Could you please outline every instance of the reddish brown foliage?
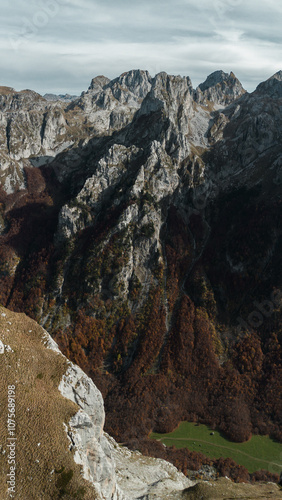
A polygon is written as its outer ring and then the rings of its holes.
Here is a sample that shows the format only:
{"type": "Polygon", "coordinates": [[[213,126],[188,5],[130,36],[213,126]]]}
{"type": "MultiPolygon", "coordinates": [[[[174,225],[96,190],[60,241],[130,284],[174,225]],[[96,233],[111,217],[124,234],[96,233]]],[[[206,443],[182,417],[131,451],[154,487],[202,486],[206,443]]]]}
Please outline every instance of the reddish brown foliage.
{"type": "MultiPolygon", "coordinates": [[[[282,356],[281,345],[276,335],[270,336],[271,331],[279,332],[279,315],[273,316],[278,326],[272,331],[266,321],[261,332],[249,334],[234,344],[229,360],[220,365],[216,353],[214,334],[218,310],[226,325],[232,323],[230,311],[235,311],[248,283],[252,287],[259,284],[259,277],[250,271],[256,268],[252,253],[257,242],[251,241],[245,229],[238,229],[238,241],[229,240],[229,252],[236,263],[240,258],[236,244],[248,262],[246,275],[235,273],[223,266],[226,234],[229,230],[229,221],[224,219],[221,225],[215,225],[210,240],[201,258],[201,252],[206,234],[205,225],[200,216],[191,218],[189,230],[178,210],[172,206],[168,211],[166,234],[163,241],[166,252],[167,268],[158,271],[166,275],[166,291],[161,280],[153,285],[141,308],[138,310],[139,292],[135,282],[131,295],[133,306],[131,314],[127,306],[116,311],[114,301],[104,291],[94,297],[91,288],[86,286],[87,271],[83,257],[93,254],[96,245],[105,238],[129,202],[125,202],[104,213],[88,228],[80,234],[70,259],[62,299],[70,307],[71,326],[56,331],[56,338],[64,353],[90,374],[103,392],[107,413],[106,429],[120,441],[141,448],[143,452],[170,460],[182,470],[199,469],[202,464],[211,462],[201,455],[184,450],[167,449],[146,439],[151,430],[162,432],[172,431],[182,419],[204,422],[220,429],[234,441],[245,441],[252,432],[270,433],[281,441],[282,399],[282,356]],[[167,296],[170,315],[166,318],[165,301],[167,296]],[[219,288],[223,297],[221,301],[214,298],[219,288]],[[201,279],[207,286],[204,298],[201,279]],[[171,328],[166,332],[166,319],[171,328]],[[195,240],[193,246],[191,232],[195,240]]],[[[24,311],[34,318],[40,317],[42,304],[48,296],[49,306],[55,308],[59,306],[50,286],[52,271],[65,265],[65,257],[63,251],[53,249],[52,241],[56,227],[59,205],[55,207],[49,195],[47,173],[39,169],[30,169],[26,172],[29,191],[6,198],[4,209],[9,230],[1,237],[0,300],[15,310],[24,311]],[[15,257],[20,259],[16,274],[11,271],[15,257]]],[[[113,234],[104,249],[100,263],[105,289],[116,269],[124,264],[124,255],[119,251],[118,236],[113,234]]],[[[221,459],[217,464],[220,471],[238,481],[247,479],[247,471],[230,461],[221,459]]],[[[254,213],[247,225],[247,231],[262,218],[258,225],[261,239],[272,214],[263,217],[259,211],[254,213]]],[[[234,215],[237,224],[237,206],[235,202],[234,215]]]]}
{"type": "Polygon", "coordinates": [[[221,458],[217,460],[216,460],[215,464],[218,470],[222,476],[226,476],[237,482],[248,482],[250,478],[249,474],[246,468],[242,466],[237,464],[230,458],[221,458]]]}

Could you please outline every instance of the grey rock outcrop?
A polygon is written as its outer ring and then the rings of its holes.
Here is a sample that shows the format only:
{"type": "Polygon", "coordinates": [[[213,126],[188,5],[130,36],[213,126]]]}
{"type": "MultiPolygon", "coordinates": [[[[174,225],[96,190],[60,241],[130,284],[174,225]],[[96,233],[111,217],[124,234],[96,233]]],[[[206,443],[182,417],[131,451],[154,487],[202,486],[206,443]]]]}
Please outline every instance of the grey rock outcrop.
{"type": "MultiPolygon", "coordinates": [[[[147,151],[135,147],[127,148],[121,145],[114,144],[103,158],[99,161],[94,175],[88,178],[74,201],[63,207],[60,213],[56,237],[56,241],[61,243],[66,239],[70,240],[76,236],[79,231],[92,224],[96,217],[103,211],[105,206],[112,202],[118,208],[121,204],[120,198],[133,201],[121,211],[114,230],[109,232],[106,239],[100,246],[97,257],[102,253],[109,240],[115,235],[124,233],[124,237],[121,243],[126,251],[127,258],[121,271],[116,273],[114,281],[110,286],[112,295],[120,294],[128,298],[131,280],[135,277],[141,282],[147,291],[152,275],[150,263],[153,259],[157,264],[162,262],[162,246],[160,240],[161,229],[164,221],[161,207],[149,201],[155,199],[157,203],[162,203],[176,191],[180,181],[179,177],[177,163],[173,161],[159,142],[153,141],[147,151]],[[141,208],[137,200],[143,197],[145,201],[141,208]]],[[[101,290],[103,278],[101,275],[93,290],[101,290]]],[[[89,286],[94,287],[89,281],[89,286]]]]}
{"type": "Polygon", "coordinates": [[[277,99],[278,97],[278,99],[282,98],[282,71],[279,71],[276,73],[266,81],[259,84],[255,92],[259,94],[266,95],[272,98],[277,99]]]}
{"type": "Polygon", "coordinates": [[[131,500],[136,499],[167,498],[167,495],[181,493],[183,489],[195,484],[181,473],[171,464],[163,460],[145,457],[141,453],[132,451],[117,444],[114,439],[103,432],[105,417],[102,396],[93,383],[77,366],[71,363],[58,388],[63,396],[71,400],[81,408],[74,417],[70,420],[68,434],[74,453],[74,461],[83,466],[83,477],[95,485],[101,499],[110,500],[131,500]]]}
{"type": "Polygon", "coordinates": [[[143,99],[150,89],[151,85],[151,77],[147,71],[133,70],[111,81],[102,76],[93,79],[87,92],[83,92],[80,98],[75,104],[83,113],[87,115],[87,120],[92,124],[93,130],[96,135],[107,135],[126,126],[132,119],[134,115],[141,105],[143,99]]]}
{"type": "Polygon", "coordinates": [[[205,104],[209,101],[217,105],[225,106],[230,104],[235,100],[242,96],[245,92],[240,81],[236,77],[233,72],[229,74],[222,71],[216,71],[207,77],[205,81],[197,87],[196,92],[196,98],[197,102],[205,104]]]}
{"type": "MultiPolygon", "coordinates": [[[[49,163],[65,150],[70,173],[75,148],[79,143],[87,144],[91,137],[109,137],[118,131],[130,141],[136,134],[135,145],[139,141],[151,142],[155,139],[162,144],[166,151],[178,161],[183,161],[191,152],[191,144],[207,146],[207,135],[210,117],[208,110],[198,105],[210,100],[216,104],[225,105],[230,103],[244,92],[240,83],[232,73],[228,75],[222,72],[216,72],[194,91],[189,77],[172,76],[162,72],[152,78],[147,71],[131,70],[113,80],[100,76],[93,78],[87,91],[82,93],[80,97],[70,96],[57,96],[46,94],[45,98],[30,90],[18,92],[8,87],[0,87],[0,130],[1,142],[0,151],[1,175],[4,188],[8,193],[25,188],[24,166],[31,164],[36,167],[49,163]],[[152,121],[152,127],[140,129],[140,124],[145,118],[154,115],[156,119],[152,121]],[[166,118],[168,125],[164,128],[157,118],[158,114],[166,118]],[[132,130],[123,132],[130,123],[132,130]]],[[[62,169],[58,175],[62,179],[62,169]]]]}
{"type": "Polygon", "coordinates": [[[113,460],[108,442],[103,433],[105,417],[102,398],[101,394],[90,379],[84,374],[80,368],[70,363],[67,373],[63,377],[59,389],[63,396],[69,399],[78,405],[80,409],[71,419],[68,424],[69,428],[68,433],[71,445],[74,451],[74,461],[82,466],[84,479],[93,483],[103,499],[122,500],[125,498],[119,490],[116,480],[115,471],[115,464],[113,460]]]}
{"type": "Polygon", "coordinates": [[[67,126],[64,114],[63,103],[57,102],[52,102],[48,103],[43,97],[36,93],[29,90],[17,92],[12,89],[0,88],[0,136],[1,140],[0,151],[0,160],[2,181],[5,189],[8,193],[25,188],[25,184],[24,167],[30,165],[29,159],[32,158],[48,156],[53,157],[74,142],[70,137],[70,140],[66,139],[67,126]]]}

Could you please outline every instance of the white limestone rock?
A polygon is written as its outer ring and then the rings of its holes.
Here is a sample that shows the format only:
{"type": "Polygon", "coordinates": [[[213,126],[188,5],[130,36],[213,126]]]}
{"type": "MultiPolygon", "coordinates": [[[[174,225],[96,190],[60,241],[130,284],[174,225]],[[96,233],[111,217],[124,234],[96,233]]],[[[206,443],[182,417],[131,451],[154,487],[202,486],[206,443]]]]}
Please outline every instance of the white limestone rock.
{"type": "MultiPolygon", "coordinates": [[[[5,344],[0,340],[0,354],[4,354],[5,352],[9,353],[7,352],[14,352],[12,348],[9,346],[11,345],[5,344]]],[[[8,330],[7,330],[8,332],[10,331],[8,330]]]]}
{"type": "Polygon", "coordinates": [[[100,393],[93,383],[78,366],[70,364],[67,372],[64,376],[59,386],[59,389],[63,396],[69,399],[78,405],[80,409],[68,424],[69,428],[68,435],[70,437],[75,453],[74,457],[75,461],[83,467],[83,477],[95,485],[102,498],[109,499],[115,499],[122,498],[117,486],[115,476],[115,464],[111,455],[106,439],[104,438],[103,431],[105,416],[102,397],[100,393]]]}
{"type": "Polygon", "coordinates": [[[116,464],[117,478],[117,483],[128,498],[141,500],[174,499],[182,498],[182,491],[196,483],[190,480],[180,472],[171,464],[161,459],[157,459],[149,457],[145,457],[139,452],[130,450],[125,447],[118,445],[110,436],[106,435],[112,454],[116,464]]]}
{"type": "Polygon", "coordinates": [[[282,98],[282,71],[279,71],[276,73],[266,81],[259,84],[255,92],[258,94],[267,95],[271,97],[271,98],[278,99],[282,98]]]}
{"type": "Polygon", "coordinates": [[[82,93],[81,97],[77,102],[77,106],[81,108],[83,112],[87,114],[87,118],[93,125],[96,134],[101,134],[108,135],[114,130],[119,130],[127,125],[132,119],[136,111],[140,108],[142,101],[151,88],[151,77],[147,71],[136,70],[132,70],[111,81],[102,76],[93,79],[87,92],[82,93]]]}

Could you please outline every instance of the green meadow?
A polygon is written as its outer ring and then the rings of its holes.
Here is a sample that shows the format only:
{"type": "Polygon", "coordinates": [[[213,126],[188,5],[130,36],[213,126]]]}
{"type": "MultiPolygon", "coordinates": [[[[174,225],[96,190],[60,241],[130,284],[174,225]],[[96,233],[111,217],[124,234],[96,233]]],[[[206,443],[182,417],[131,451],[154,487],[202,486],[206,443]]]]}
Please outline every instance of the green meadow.
{"type": "Polygon", "coordinates": [[[282,444],[275,441],[267,436],[260,436],[254,435],[248,442],[242,443],[235,443],[228,440],[219,432],[204,425],[186,422],[181,422],[177,429],[170,433],[164,434],[152,433],[149,438],[158,440],[167,446],[174,446],[178,448],[187,448],[191,451],[195,451],[200,452],[213,459],[223,457],[227,458],[229,457],[239,464],[247,468],[250,473],[260,469],[265,469],[271,472],[279,474],[282,470],[282,444]]]}

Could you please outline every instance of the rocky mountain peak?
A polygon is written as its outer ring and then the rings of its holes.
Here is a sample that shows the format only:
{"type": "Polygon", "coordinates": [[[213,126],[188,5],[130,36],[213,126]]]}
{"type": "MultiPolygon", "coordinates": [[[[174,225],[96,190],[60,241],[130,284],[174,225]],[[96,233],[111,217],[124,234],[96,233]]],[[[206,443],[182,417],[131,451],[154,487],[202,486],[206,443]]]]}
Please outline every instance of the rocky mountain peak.
{"type": "Polygon", "coordinates": [[[191,92],[192,90],[192,83],[189,77],[183,77],[179,75],[175,76],[176,75],[170,75],[165,72],[159,72],[154,78],[152,82],[152,88],[154,89],[158,87],[164,89],[168,92],[172,92],[173,94],[188,90],[191,92]]]}
{"type": "Polygon", "coordinates": [[[15,89],[11,87],[5,86],[0,86],[0,95],[6,95],[11,93],[15,93],[15,89]]]}
{"type": "Polygon", "coordinates": [[[211,101],[216,104],[223,105],[223,106],[228,105],[245,93],[245,91],[241,83],[236,77],[233,72],[229,74],[222,71],[223,70],[218,70],[209,75],[205,81],[201,84],[200,84],[196,90],[196,100],[201,103],[206,103],[206,101],[211,101]]]}
{"type": "Polygon", "coordinates": [[[152,87],[144,99],[139,110],[136,114],[136,120],[134,124],[134,128],[137,140],[141,137],[147,142],[155,140],[161,143],[167,152],[169,152],[179,159],[187,157],[189,150],[189,146],[187,137],[190,129],[189,121],[193,113],[193,90],[191,81],[189,77],[176,76],[161,72],[155,76],[152,82],[152,87]],[[144,116],[151,116],[151,124],[149,128],[145,126],[143,131],[143,125],[145,125],[144,116]],[[166,127],[161,126],[163,118],[166,122],[166,127]]]}
{"type": "Polygon", "coordinates": [[[282,70],[279,71],[273,75],[273,78],[275,78],[281,81],[282,81],[282,70]]]}
{"type": "Polygon", "coordinates": [[[99,75],[99,76],[93,78],[90,85],[88,89],[89,91],[94,90],[100,90],[104,88],[111,80],[103,75],[99,75]]]}
{"type": "Polygon", "coordinates": [[[264,82],[260,83],[257,88],[255,92],[260,94],[264,94],[272,98],[282,98],[282,71],[280,70],[264,82]]]}
{"type": "Polygon", "coordinates": [[[209,75],[204,82],[199,85],[200,91],[204,91],[220,83],[222,83],[228,79],[231,74],[226,73],[221,70],[217,70],[209,75]]]}
{"type": "Polygon", "coordinates": [[[40,95],[34,91],[28,89],[18,92],[11,88],[7,87],[0,87],[0,111],[10,111],[27,110],[41,108],[45,103],[45,99],[40,95]]]}
{"type": "Polygon", "coordinates": [[[119,130],[128,124],[136,112],[140,107],[144,98],[151,89],[151,77],[147,71],[137,70],[132,70],[121,75],[115,79],[111,80],[103,76],[99,76],[93,79],[87,91],[82,93],[80,99],[70,106],[82,109],[82,114],[87,114],[87,120],[94,125],[95,132],[107,135],[114,130],[119,130]]]}
{"type": "Polygon", "coordinates": [[[191,81],[189,77],[185,77],[170,75],[164,72],[161,72],[156,75],[152,81],[152,86],[150,91],[144,100],[140,112],[142,114],[149,114],[154,111],[164,108],[171,117],[171,114],[177,112],[180,104],[183,104],[187,97],[190,103],[193,90],[191,81]]]}
{"type": "Polygon", "coordinates": [[[112,88],[116,85],[127,89],[135,95],[135,96],[143,99],[151,89],[151,85],[152,79],[148,71],[141,70],[137,69],[138,70],[133,70],[124,73],[117,78],[111,81],[108,86],[112,88]]]}

